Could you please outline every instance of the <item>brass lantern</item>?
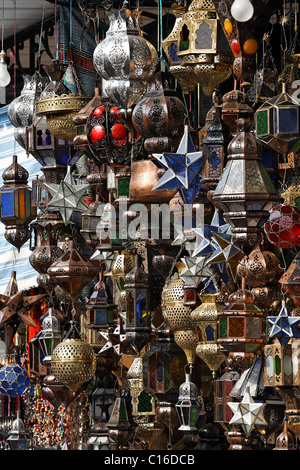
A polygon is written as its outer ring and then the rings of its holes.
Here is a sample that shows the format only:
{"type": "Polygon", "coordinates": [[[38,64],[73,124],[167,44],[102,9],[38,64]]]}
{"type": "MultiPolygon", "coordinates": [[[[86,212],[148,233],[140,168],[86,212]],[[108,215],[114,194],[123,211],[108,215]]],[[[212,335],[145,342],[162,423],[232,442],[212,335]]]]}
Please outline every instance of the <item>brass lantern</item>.
{"type": "Polygon", "coordinates": [[[204,361],[212,372],[214,378],[217,370],[225,359],[226,357],[219,349],[217,342],[217,329],[218,313],[222,310],[223,304],[217,294],[205,294],[200,295],[201,305],[191,312],[191,321],[193,322],[194,328],[198,336],[199,340],[196,350],[196,354],[204,361]]]}
{"type": "Polygon", "coordinates": [[[144,94],[147,81],[153,74],[158,63],[158,56],[155,49],[139,32],[137,25],[137,11],[132,12],[125,7],[119,10],[112,8],[106,11],[110,24],[104,40],[100,42],[94,51],[93,59],[95,70],[103,81],[103,93],[119,106],[126,111],[136,103],[144,94]]]}
{"type": "Polygon", "coordinates": [[[299,352],[299,340],[292,340],[283,347],[276,337],[272,344],[269,344],[264,347],[264,385],[272,387],[283,387],[298,386],[300,385],[299,378],[299,364],[298,360],[299,352]]]}
{"type": "Polygon", "coordinates": [[[0,218],[6,229],[5,232],[5,239],[19,250],[30,237],[28,226],[36,217],[36,207],[33,207],[31,203],[31,198],[32,190],[27,184],[29,174],[25,168],[18,164],[16,155],[13,156],[13,163],[3,172],[2,176],[4,184],[0,190],[1,212],[0,218]]]}
{"type": "Polygon", "coordinates": [[[148,342],[150,338],[151,319],[149,301],[149,275],[142,267],[142,261],[141,256],[137,254],[135,257],[135,266],[125,277],[126,305],[126,317],[125,328],[127,340],[139,353],[148,342]]]}
{"type": "Polygon", "coordinates": [[[250,249],[252,243],[257,244],[262,232],[262,225],[269,216],[269,211],[278,200],[278,194],[273,184],[262,163],[260,153],[261,148],[258,142],[250,131],[251,127],[251,120],[239,119],[238,123],[239,127],[239,133],[233,138],[228,147],[227,163],[222,176],[213,194],[212,198],[213,202],[222,213],[224,218],[232,227],[233,239],[244,243],[244,250],[249,245],[250,249]]]}
{"type": "Polygon", "coordinates": [[[228,79],[232,72],[232,67],[233,57],[219,21],[213,1],[209,0],[193,0],[188,9],[182,18],[178,25],[178,39],[177,54],[180,59],[182,64],[186,66],[191,66],[193,78],[199,83],[205,95],[209,96],[218,85],[228,79]]]}
{"type": "Polygon", "coordinates": [[[182,6],[177,4],[172,4],[171,9],[175,16],[175,23],[173,28],[168,37],[162,41],[162,46],[169,63],[169,68],[170,72],[178,82],[184,94],[192,94],[194,90],[197,85],[197,82],[193,76],[189,72],[190,67],[182,65],[181,61],[177,54],[178,42],[178,31],[179,23],[181,22],[186,11],[186,8],[182,6]]]}

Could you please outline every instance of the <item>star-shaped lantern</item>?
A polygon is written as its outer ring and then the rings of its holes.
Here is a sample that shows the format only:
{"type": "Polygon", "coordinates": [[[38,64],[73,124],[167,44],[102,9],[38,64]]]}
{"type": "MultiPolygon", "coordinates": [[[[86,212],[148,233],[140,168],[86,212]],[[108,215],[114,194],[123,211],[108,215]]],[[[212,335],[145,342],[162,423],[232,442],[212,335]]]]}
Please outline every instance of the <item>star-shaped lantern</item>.
{"type": "Polygon", "coordinates": [[[14,336],[17,331],[20,323],[36,328],[38,327],[30,315],[28,311],[42,299],[46,295],[24,296],[24,290],[13,295],[6,303],[5,308],[1,311],[2,317],[0,323],[0,325],[4,325],[5,329],[8,346],[9,348],[11,346],[14,336]]]}
{"type": "Polygon", "coordinates": [[[153,156],[157,161],[158,164],[167,170],[157,183],[152,189],[152,191],[159,190],[178,190],[182,199],[185,204],[193,204],[198,194],[199,190],[202,186],[201,181],[202,177],[201,173],[203,164],[203,157],[201,151],[196,151],[194,144],[190,135],[188,125],[186,125],[183,136],[176,153],[153,154],[153,156]]]}
{"type": "Polygon", "coordinates": [[[278,315],[274,317],[267,317],[268,324],[270,328],[269,337],[278,339],[282,347],[285,347],[288,342],[291,338],[300,338],[300,330],[299,326],[300,322],[300,317],[291,316],[286,307],[284,299],[282,302],[282,307],[278,315]]]}
{"type": "Polygon", "coordinates": [[[213,233],[225,233],[227,234],[230,230],[230,225],[224,221],[224,220],[218,209],[216,209],[210,225],[206,224],[202,227],[194,228],[193,230],[198,237],[200,241],[193,254],[195,256],[200,255],[207,256],[212,254],[218,247],[218,243],[213,237],[213,233]]]}
{"type": "Polygon", "coordinates": [[[109,330],[108,332],[102,331],[99,332],[102,337],[107,341],[97,355],[101,355],[102,353],[109,352],[121,357],[123,354],[136,355],[135,351],[129,343],[127,339],[126,334],[120,322],[119,322],[117,326],[109,330]]]}
{"type": "Polygon", "coordinates": [[[98,249],[95,252],[91,257],[90,260],[93,261],[99,261],[100,263],[104,263],[107,272],[110,273],[118,255],[119,254],[115,252],[109,253],[111,252],[102,251],[98,249]]]}
{"type": "Polygon", "coordinates": [[[265,407],[265,403],[256,403],[253,399],[250,394],[250,388],[248,387],[246,392],[241,402],[228,402],[228,405],[231,409],[234,414],[229,424],[240,424],[247,438],[255,426],[265,426],[268,424],[263,416],[263,412],[265,407]]]}
{"type": "Polygon", "coordinates": [[[180,260],[184,263],[185,267],[180,273],[180,277],[185,283],[187,282],[192,283],[197,288],[202,279],[206,279],[211,277],[212,273],[208,266],[206,266],[206,257],[191,257],[185,256],[180,260]]]}
{"type": "Polygon", "coordinates": [[[73,177],[71,173],[71,167],[68,165],[67,173],[64,180],[59,183],[61,184],[51,184],[45,183],[44,186],[49,192],[52,198],[47,206],[47,209],[55,211],[59,211],[63,220],[65,225],[68,225],[73,215],[74,211],[78,211],[83,212],[87,210],[88,206],[82,198],[90,186],[87,184],[76,185],[73,177]]]}

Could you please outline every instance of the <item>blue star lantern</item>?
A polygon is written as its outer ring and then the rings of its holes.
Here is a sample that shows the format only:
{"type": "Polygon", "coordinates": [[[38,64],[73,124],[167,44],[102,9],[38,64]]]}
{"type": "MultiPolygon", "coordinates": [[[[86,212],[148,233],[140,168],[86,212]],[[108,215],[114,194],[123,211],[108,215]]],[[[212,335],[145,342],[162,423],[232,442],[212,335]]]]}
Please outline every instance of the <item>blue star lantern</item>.
{"type": "Polygon", "coordinates": [[[291,338],[300,338],[300,328],[299,330],[300,317],[291,316],[286,308],[284,300],[282,302],[282,307],[278,315],[274,317],[267,317],[268,324],[270,328],[269,337],[272,338],[276,337],[280,341],[281,346],[285,347],[288,342],[291,338]]]}
{"type": "Polygon", "coordinates": [[[161,166],[167,170],[166,172],[152,189],[152,191],[159,190],[178,190],[182,199],[185,204],[193,204],[201,187],[203,159],[201,151],[196,151],[190,135],[188,131],[189,128],[186,124],[184,134],[178,148],[177,153],[152,154],[153,156],[161,166]]]}

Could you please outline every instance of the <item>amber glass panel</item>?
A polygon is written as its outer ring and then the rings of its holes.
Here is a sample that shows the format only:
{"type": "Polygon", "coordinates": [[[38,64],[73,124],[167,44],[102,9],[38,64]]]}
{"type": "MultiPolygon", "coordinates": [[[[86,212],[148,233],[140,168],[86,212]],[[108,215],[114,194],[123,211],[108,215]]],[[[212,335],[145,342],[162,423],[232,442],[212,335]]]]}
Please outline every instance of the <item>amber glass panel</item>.
{"type": "Polygon", "coordinates": [[[229,337],[243,337],[244,335],[244,318],[240,318],[232,317],[230,318],[229,319],[229,337]]]}

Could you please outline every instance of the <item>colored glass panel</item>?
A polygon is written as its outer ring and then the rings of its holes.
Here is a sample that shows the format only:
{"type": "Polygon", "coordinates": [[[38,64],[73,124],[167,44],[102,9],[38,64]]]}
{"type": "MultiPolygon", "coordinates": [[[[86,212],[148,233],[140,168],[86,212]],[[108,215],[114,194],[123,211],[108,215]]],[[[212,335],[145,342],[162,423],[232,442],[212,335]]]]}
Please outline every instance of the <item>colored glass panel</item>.
{"type": "Polygon", "coordinates": [[[219,332],[220,338],[226,338],[227,336],[227,318],[223,318],[225,317],[221,318],[220,317],[219,328],[219,332]]]}
{"type": "Polygon", "coordinates": [[[261,323],[260,319],[256,318],[247,318],[246,323],[246,337],[249,338],[259,338],[261,335],[261,323]]]}
{"type": "Polygon", "coordinates": [[[263,110],[261,111],[257,111],[256,116],[257,123],[256,127],[257,135],[260,136],[266,135],[269,133],[268,124],[268,110],[263,110]]]}
{"type": "Polygon", "coordinates": [[[14,200],[14,191],[6,192],[3,191],[1,195],[1,201],[2,217],[11,217],[15,215],[14,200]]]}
{"type": "Polygon", "coordinates": [[[244,318],[238,318],[230,317],[229,320],[229,337],[243,337],[244,335],[244,318]]]}

